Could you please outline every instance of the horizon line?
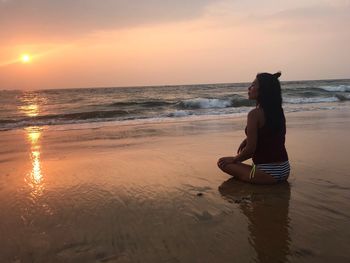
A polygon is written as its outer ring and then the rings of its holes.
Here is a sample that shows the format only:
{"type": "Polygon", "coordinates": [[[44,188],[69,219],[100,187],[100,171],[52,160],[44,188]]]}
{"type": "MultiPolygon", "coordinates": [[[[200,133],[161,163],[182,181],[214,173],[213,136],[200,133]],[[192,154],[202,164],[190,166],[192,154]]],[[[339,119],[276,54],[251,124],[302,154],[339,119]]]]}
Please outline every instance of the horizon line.
{"type": "MultiPolygon", "coordinates": [[[[21,89],[0,89],[0,91],[37,91],[58,90],[82,89],[97,89],[120,88],[142,88],[153,87],[157,88],[162,87],[168,87],[185,86],[208,85],[215,85],[242,84],[246,84],[252,82],[250,81],[241,81],[239,82],[227,82],[199,83],[177,84],[167,84],[145,85],[138,85],[116,86],[98,86],[78,87],[74,87],[52,88],[43,88],[21,89]]],[[[333,78],[329,79],[312,79],[290,80],[280,80],[280,83],[293,82],[301,82],[324,81],[336,81],[349,80],[350,82],[350,78],[333,78]]]]}

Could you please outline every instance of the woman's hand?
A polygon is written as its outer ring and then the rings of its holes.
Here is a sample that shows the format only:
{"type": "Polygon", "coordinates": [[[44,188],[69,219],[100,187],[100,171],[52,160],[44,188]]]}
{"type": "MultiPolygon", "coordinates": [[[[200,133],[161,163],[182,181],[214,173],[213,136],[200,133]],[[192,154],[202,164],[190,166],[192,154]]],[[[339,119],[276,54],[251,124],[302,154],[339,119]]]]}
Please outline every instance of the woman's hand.
{"type": "Polygon", "coordinates": [[[236,157],[223,157],[219,159],[217,163],[217,164],[220,169],[224,169],[225,166],[229,164],[233,164],[237,162],[236,159],[236,157]]]}
{"type": "Polygon", "coordinates": [[[237,155],[238,154],[243,151],[243,150],[246,146],[247,145],[247,141],[245,138],[240,145],[237,151],[237,155]]]}

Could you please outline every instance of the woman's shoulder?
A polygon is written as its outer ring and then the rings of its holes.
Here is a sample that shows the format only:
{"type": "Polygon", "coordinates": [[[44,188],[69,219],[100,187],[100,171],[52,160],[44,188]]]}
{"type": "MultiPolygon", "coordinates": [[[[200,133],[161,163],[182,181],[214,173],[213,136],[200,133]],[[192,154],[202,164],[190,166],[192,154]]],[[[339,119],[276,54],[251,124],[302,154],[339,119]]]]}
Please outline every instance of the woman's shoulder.
{"type": "Polygon", "coordinates": [[[248,118],[253,119],[257,122],[260,123],[258,124],[259,128],[263,126],[265,122],[265,118],[263,109],[259,108],[256,108],[252,110],[248,113],[248,118]]]}
{"type": "Polygon", "coordinates": [[[256,109],[252,109],[248,114],[248,117],[252,117],[260,119],[264,117],[264,111],[260,108],[254,108],[256,109]]]}

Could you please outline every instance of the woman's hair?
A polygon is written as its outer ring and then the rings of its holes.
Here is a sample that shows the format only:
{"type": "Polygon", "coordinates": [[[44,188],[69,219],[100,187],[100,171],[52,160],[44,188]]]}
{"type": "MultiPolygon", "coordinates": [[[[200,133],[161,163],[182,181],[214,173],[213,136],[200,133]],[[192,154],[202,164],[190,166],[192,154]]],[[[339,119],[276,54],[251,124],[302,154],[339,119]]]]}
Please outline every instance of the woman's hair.
{"type": "Polygon", "coordinates": [[[263,110],[265,115],[265,125],[270,128],[270,130],[276,133],[285,133],[286,129],[285,122],[285,118],[282,106],[282,101],[281,88],[280,83],[278,78],[281,76],[281,72],[278,72],[274,74],[266,73],[260,73],[256,75],[259,85],[257,103],[263,110]]]}

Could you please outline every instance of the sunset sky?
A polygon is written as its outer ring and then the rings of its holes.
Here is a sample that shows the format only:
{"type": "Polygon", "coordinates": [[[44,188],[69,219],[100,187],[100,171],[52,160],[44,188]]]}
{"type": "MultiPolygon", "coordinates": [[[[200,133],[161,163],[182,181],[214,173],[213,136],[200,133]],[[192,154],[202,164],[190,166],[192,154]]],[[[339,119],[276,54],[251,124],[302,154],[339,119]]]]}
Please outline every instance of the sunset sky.
{"type": "Polygon", "coordinates": [[[265,71],[269,72],[282,71],[282,80],[329,79],[350,78],[350,0],[282,0],[278,1],[238,0],[175,0],[102,0],[0,0],[0,89],[74,88],[79,87],[91,87],[181,84],[237,82],[251,81],[257,72],[265,71]]]}

